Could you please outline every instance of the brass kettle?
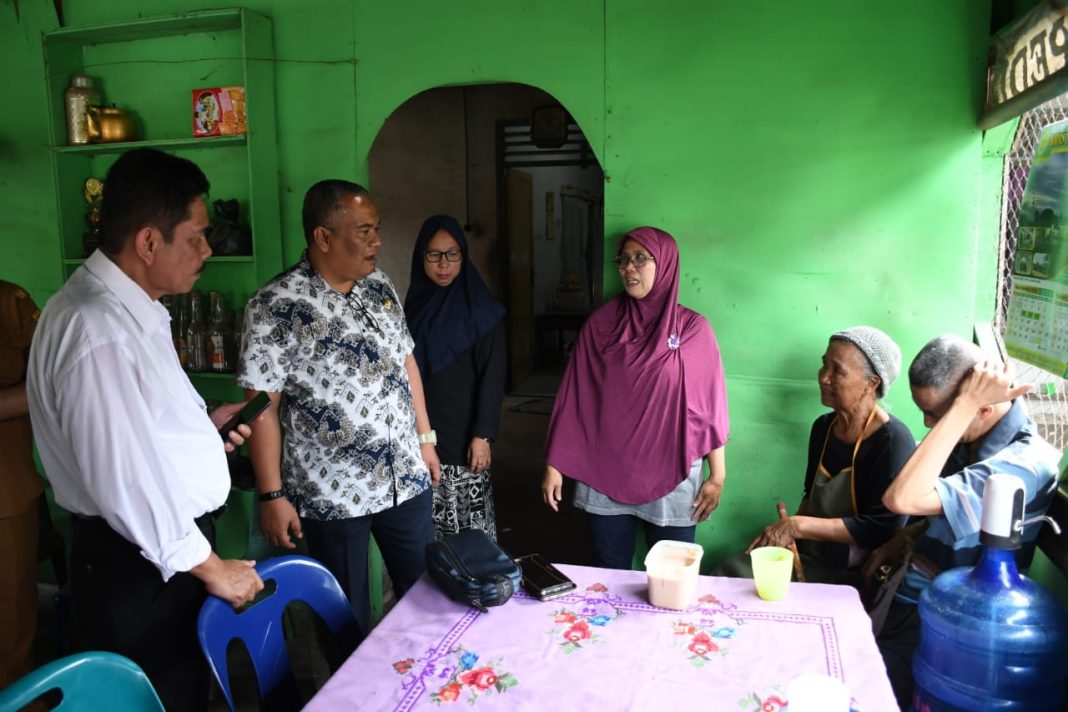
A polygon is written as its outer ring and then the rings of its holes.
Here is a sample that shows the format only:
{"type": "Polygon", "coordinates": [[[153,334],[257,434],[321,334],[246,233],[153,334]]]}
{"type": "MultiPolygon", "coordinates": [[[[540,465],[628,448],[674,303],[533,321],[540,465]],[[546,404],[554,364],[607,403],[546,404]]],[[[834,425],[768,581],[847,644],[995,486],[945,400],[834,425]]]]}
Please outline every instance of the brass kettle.
{"type": "Polygon", "coordinates": [[[90,143],[124,142],[136,140],[136,127],[132,114],[115,106],[103,107],[92,106],[88,108],[87,121],[87,131],[90,143]]]}

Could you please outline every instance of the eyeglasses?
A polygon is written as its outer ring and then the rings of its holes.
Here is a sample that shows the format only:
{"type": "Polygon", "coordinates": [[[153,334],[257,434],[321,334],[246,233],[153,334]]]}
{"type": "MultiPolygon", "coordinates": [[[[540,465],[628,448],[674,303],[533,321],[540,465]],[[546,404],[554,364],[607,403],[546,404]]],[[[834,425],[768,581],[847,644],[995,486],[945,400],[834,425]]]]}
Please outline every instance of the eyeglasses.
{"type": "Polygon", "coordinates": [[[613,261],[619,271],[624,271],[629,264],[633,264],[636,268],[640,270],[648,263],[655,263],[655,258],[646,254],[640,253],[630,257],[625,254],[620,254],[615,257],[613,261]]]}
{"type": "Polygon", "coordinates": [[[462,259],[463,252],[459,250],[450,250],[445,252],[439,251],[425,251],[424,256],[426,261],[432,263],[440,263],[443,257],[449,262],[453,263],[458,262],[462,259]]]}
{"type": "Polygon", "coordinates": [[[365,327],[376,333],[381,338],[385,338],[385,335],[378,323],[364,303],[356,296],[350,293],[350,302],[354,308],[355,312],[359,316],[365,327]]]}

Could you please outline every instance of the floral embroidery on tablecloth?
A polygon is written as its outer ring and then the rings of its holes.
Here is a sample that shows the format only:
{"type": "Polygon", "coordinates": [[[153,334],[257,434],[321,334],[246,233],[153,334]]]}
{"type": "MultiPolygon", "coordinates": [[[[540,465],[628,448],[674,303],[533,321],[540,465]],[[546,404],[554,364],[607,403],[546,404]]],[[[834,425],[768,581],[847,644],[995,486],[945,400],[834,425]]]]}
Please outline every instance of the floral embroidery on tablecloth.
{"type": "Polygon", "coordinates": [[[673,632],[686,646],[691,664],[698,668],[711,661],[711,655],[725,653],[723,645],[724,641],[734,638],[736,631],[734,627],[716,624],[715,620],[710,623],[704,621],[695,623],[684,620],[678,620],[673,625],[673,632]]]}
{"type": "MultiPolygon", "coordinates": [[[[723,614],[729,616],[737,609],[737,604],[722,601],[712,594],[706,594],[699,598],[695,609],[701,613],[706,615],[723,614]]],[[[741,624],[741,621],[736,622],[741,624]]]]}
{"type": "MultiPolygon", "coordinates": [[[[756,712],[789,712],[788,698],[780,685],[776,685],[763,694],[755,691],[739,701],[738,706],[744,710],[752,710],[756,712]]],[[[851,697],[850,706],[850,712],[860,712],[856,699],[851,697]]]]}
{"type": "Polygon", "coordinates": [[[786,709],[786,700],[785,695],[779,686],[774,686],[771,692],[768,692],[763,695],[755,691],[750,694],[739,701],[739,707],[745,710],[755,710],[758,712],[779,712],[786,709]]]}
{"type": "Polygon", "coordinates": [[[556,627],[549,631],[549,635],[556,639],[565,654],[570,654],[583,648],[584,644],[600,642],[600,631],[623,613],[613,605],[621,601],[620,597],[609,594],[606,586],[600,583],[594,583],[586,588],[584,593],[579,595],[578,605],[565,606],[550,614],[556,627]]]}
{"type": "MultiPolygon", "coordinates": [[[[518,680],[509,672],[501,672],[503,657],[491,662],[480,661],[479,655],[458,645],[443,655],[428,661],[418,679],[422,680],[427,689],[431,689],[430,700],[437,705],[456,702],[465,695],[469,704],[474,705],[481,696],[493,690],[501,694],[518,684],[518,680]],[[449,661],[438,669],[438,664],[442,659],[456,655],[455,661],[449,661]]],[[[417,662],[413,657],[393,662],[393,669],[400,675],[408,675],[417,662]]]]}
{"type": "Polygon", "coordinates": [[[736,609],[736,605],[724,603],[709,593],[699,598],[696,606],[686,611],[688,617],[678,619],[672,624],[673,632],[677,639],[686,650],[690,663],[698,668],[713,660],[711,656],[726,653],[725,642],[734,638],[738,627],[744,622],[731,617],[730,612],[736,609]],[[689,619],[690,615],[697,615],[696,620],[689,619]]]}

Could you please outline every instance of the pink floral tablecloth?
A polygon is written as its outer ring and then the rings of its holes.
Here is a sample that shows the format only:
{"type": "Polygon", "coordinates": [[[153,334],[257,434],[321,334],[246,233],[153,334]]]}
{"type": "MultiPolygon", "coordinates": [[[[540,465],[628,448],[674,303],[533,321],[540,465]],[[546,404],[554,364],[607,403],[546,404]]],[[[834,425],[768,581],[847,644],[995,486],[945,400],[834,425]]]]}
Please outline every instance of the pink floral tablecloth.
{"type": "Polygon", "coordinates": [[[893,694],[857,593],[850,587],[793,583],[786,601],[766,602],[756,597],[751,580],[701,576],[696,604],[684,611],[661,610],[647,603],[646,573],[560,565],[579,587],[569,596],[543,603],[519,591],[507,604],[483,613],[448,599],[424,576],[307,705],[306,710],[415,710],[445,707],[485,710],[715,710],[771,712],[785,708],[788,681],[803,673],[821,673],[840,679],[850,688],[857,712],[896,712],[893,694]]]}

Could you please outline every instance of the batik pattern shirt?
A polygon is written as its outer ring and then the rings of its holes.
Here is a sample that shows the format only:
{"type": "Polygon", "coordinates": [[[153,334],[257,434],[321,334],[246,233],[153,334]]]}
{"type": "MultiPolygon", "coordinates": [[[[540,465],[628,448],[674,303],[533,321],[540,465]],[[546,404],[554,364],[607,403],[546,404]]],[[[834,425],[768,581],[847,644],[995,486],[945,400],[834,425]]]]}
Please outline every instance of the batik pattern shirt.
{"type": "Polygon", "coordinates": [[[255,293],[246,309],[237,383],[244,388],[283,393],[282,423],[284,430],[282,464],[283,489],[302,517],[319,521],[352,518],[385,510],[424,492],[430,484],[429,472],[422,459],[417,438],[414,405],[404,361],[414,348],[396,292],[388,276],[377,269],[344,294],[331,288],[303,255],[301,260],[255,293]]]}

